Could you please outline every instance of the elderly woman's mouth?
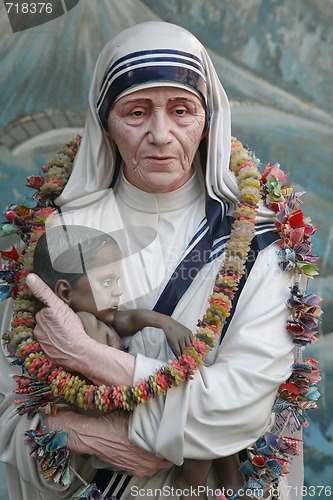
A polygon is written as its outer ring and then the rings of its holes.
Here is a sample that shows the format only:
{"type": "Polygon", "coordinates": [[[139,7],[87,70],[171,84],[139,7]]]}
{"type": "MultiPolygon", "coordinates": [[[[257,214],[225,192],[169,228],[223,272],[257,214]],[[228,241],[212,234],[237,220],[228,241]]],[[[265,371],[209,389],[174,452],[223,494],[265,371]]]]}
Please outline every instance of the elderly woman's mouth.
{"type": "Polygon", "coordinates": [[[174,160],[176,158],[172,156],[149,156],[145,158],[147,159],[147,160],[154,163],[168,163],[174,160]]]}

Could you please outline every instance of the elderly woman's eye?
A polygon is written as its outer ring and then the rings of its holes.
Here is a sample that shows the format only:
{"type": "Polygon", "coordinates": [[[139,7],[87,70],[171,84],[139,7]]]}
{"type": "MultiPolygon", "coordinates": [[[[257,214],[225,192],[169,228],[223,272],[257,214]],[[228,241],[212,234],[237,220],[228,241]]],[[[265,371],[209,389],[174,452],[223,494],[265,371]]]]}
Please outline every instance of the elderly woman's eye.
{"type": "Polygon", "coordinates": [[[143,115],[143,111],[141,110],[136,110],[132,112],[131,115],[137,117],[141,117],[143,115]]]}
{"type": "Polygon", "coordinates": [[[175,112],[177,115],[185,115],[187,111],[187,110],[182,108],[180,109],[176,109],[175,112]]]}

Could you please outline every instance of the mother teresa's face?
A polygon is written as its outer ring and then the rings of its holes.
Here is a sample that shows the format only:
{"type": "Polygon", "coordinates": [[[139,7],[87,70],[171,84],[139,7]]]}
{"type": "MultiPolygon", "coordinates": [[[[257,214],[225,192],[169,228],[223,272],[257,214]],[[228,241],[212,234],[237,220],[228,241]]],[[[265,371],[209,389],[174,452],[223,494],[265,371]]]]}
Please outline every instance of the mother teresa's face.
{"type": "Polygon", "coordinates": [[[108,122],[110,138],[114,140],[124,161],[124,175],[131,184],[144,191],[152,193],[165,193],[177,189],[187,182],[193,174],[194,170],[192,163],[202,137],[205,123],[205,110],[199,97],[187,90],[174,87],[158,87],[136,91],[121,98],[115,103],[109,115],[108,122]]]}

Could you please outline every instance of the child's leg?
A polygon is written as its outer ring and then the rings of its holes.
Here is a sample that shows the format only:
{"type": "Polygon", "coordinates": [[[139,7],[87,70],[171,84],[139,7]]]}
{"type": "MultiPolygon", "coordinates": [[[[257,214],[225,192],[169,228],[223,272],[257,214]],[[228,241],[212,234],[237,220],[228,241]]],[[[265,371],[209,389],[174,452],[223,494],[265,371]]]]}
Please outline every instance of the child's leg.
{"type": "Polygon", "coordinates": [[[209,472],[212,464],[212,460],[200,460],[186,459],[176,480],[176,488],[181,490],[185,493],[182,498],[185,500],[207,500],[206,490],[205,489],[209,472]]]}
{"type": "MultiPolygon", "coordinates": [[[[217,481],[218,487],[225,496],[231,497],[236,494],[239,489],[241,489],[245,482],[245,479],[243,475],[239,470],[239,464],[240,464],[238,455],[237,453],[232,455],[224,457],[214,460],[214,468],[216,472],[217,476],[217,481]]],[[[244,500],[249,497],[243,496],[244,500]]]]}

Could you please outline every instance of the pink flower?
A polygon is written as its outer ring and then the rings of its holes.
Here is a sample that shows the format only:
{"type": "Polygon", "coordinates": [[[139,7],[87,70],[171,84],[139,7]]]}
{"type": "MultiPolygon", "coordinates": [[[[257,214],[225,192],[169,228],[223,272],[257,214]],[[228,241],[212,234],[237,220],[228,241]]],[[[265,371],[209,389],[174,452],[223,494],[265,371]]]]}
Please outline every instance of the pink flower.
{"type": "Polygon", "coordinates": [[[159,373],[157,377],[157,381],[158,385],[162,388],[163,391],[167,390],[169,386],[169,382],[167,378],[163,373],[159,373]]]}
{"type": "Polygon", "coordinates": [[[292,229],[290,232],[290,237],[292,244],[292,246],[299,244],[303,241],[304,237],[305,228],[303,227],[297,227],[299,228],[292,229]]]}
{"type": "Polygon", "coordinates": [[[225,302],[222,298],[216,298],[212,297],[210,300],[210,303],[213,305],[218,305],[218,306],[226,308],[228,311],[230,308],[230,303],[225,302]]]}
{"type": "Polygon", "coordinates": [[[202,356],[207,356],[208,352],[204,344],[199,341],[195,340],[193,340],[192,343],[193,345],[198,351],[202,356]]]}
{"type": "Polygon", "coordinates": [[[40,208],[36,213],[36,215],[44,216],[47,217],[53,214],[54,210],[53,208],[40,208]]]}
{"type": "Polygon", "coordinates": [[[216,325],[209,324],[205,322],[204,322],[202,326],[205,328],[207,328],[212,331],[215,335],[220,335],[220,331],[219,330],[216,326],[216,325]]]}
{"type": "Polygon", "coordinates": [[[195,370],[197,367],[195,362],[193,358],[190,356],[183,354],[182,353],[182,357],[184,361],[185,362],[189,365],[190,369],[195,370]]]}
{"type": "Polygon", "coordinates": [[[123,407],[122,406],[121,397],[121,389],[123,389],[119,386],[115,387],[114,387],[112,391],[112,396],[114,403],[115,406],[119,408],[123,407]]]}
{"type": "Polygon", "coordinates": [[[270,175],[276,179],[283,184],[285,183],[289,175],[289,174],[290,173],[286,174],[280,169],[280,165],[277,163],[276,163],[271,167],[270,174],[270,175]]]}

